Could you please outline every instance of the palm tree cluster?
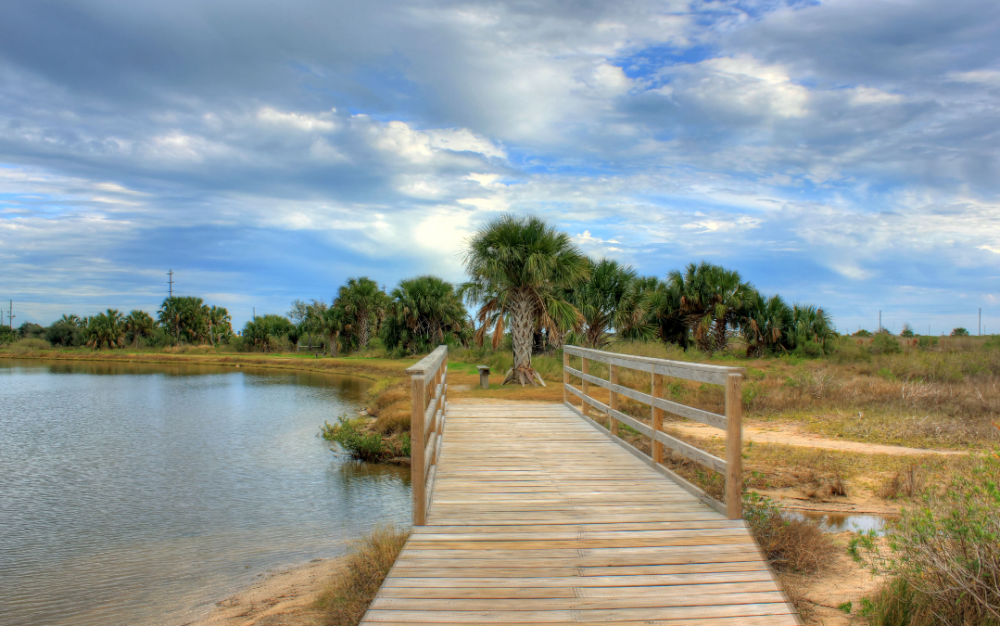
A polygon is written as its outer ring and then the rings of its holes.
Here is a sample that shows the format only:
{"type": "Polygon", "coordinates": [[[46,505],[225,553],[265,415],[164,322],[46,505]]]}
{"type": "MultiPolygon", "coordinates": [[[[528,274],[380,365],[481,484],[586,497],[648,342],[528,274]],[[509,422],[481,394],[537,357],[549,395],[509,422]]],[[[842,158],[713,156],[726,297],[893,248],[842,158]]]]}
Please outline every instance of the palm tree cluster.
{"type": "Polygon", "coordinates": [[[379,337],[386,348],[398,354],[414,354],[426,351],[441,343],[468,342],[472,327],[466,311],[452,284],[433,276],[422,276],[401,281],[391,294],[387,294],[375,281],[367,277],[350,278],[339,288],[331,306],[319,299],[307,304],[298,300],[293,302],[289,317],[295,321],[300,335],[308,338],[320,336],[333,357],[343,350],[347,352],[370,347],[372,338],[379,337]]]}
{"type": "Polygon", "coordinates": [[[214,345],[220,339],[232,334],[231,318],[226,308],[205,305],[201,298],[188,296],[171,296],[164,300],[158,312],[158,322],[177,342],[199,343],[207,341],[214,345]]]}
{"type": "Polygon", "coordinates": [[[504,382],[533,383],[542,379],[531,366],[532,351],[540,342],[558,348],[566,341],[600,349],[608,344],[613,334],[624,339],[649,340],[656,338],[688,348],[691,344],[710,354],[728,348],[735,339],[744,343],[749,356],[797,349],[822,352],[834,331],[830,318],[822,309],[808,305],[788,306],[780,296],[764,297],[735,271],[705,262],[688,265],[684,271],[671,271],[664,282],[655,277],[639,277],[633,268],[610,259],[590,260],[573,245],[568,237],[534,217],[519,218],[504,214],[485,225],[470,240],[464,262],[469,279],[460,289],[461,296],[478,309],[476,339],[481,345],[489,334],[496,349],[510,327],[515,361],[504,382]]]}

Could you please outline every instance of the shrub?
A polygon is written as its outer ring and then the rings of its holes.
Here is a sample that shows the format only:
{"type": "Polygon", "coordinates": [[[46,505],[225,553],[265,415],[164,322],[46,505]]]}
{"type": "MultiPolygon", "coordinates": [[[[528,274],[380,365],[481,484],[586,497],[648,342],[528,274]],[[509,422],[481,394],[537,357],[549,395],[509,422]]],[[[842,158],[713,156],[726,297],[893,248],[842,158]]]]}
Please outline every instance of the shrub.
{"type": "Polygon", "coordinates": [[[914,333],[910,325],[907,323],[903,325],[900,334],[901,337],[910,338],[914,337],[914,333]]]}
{"type": "Polygon", "coordinates": [[[45,330],[43,338],[53,345],[68,347],[76,347],[84,344],[83,330],[77,325],[70,322],[59,321],[53,324],[45,330]]]}
{"type": "Polygon", "coordinates": [[[781,515],[781,510],[771,499],[752,492],[744,492],[743,497],[743,516],[766,558],[777,570],[794,570],[802,572],[816,572],[833,552],[834,547],[829,537],[823,533],[817,524],[806,520],[786,519],[781,515]]]}
{"type": "Polygon", "coordinates": [[[324,612],[325,623],[331,626],[355,626],[359,624],[405,544],[410,533],[391,526],[377,527],[372,533],[356,542],[344,559],[345,563],[341,572],[316,602],[316,607],[324,612]]]}
{"type": "Polygon", "coordinates": [[[950,336],[955,337],[962,337],[969,336],[968,330],[962,327],[958,327],[953,329],[950,334],[950,336]]]}
{"type": "Polygon", "coordinates": [[[0,326],[0,345],[3,345],[12,343],[18,339],[17,332],[11,329],[7,326],[0,326]]]}
{"type": "Polygon", "coordinates": [[[989,625],[1000,624],[1000,483],[1000,455],[982,457],[970,475],[955,476],[950,488],[935,496],[926,498],[926,506],[916,510],[904,510],[901,520],[887,530],[886,537],[889,552],[884,552],[873,531],[855,534],[850,543],[849,552],[854,558],[875,572],[886,576],[886,581],[876,594],[863,602],[862,612],[872,626],[989,625]]]}
{"type": "Polygon", "coordinates": [[[896,354],[902,351],[901,345],[895,337],[887,333],[878,333],[872,341],[870,349],[872,354],[878,355],[883,354],[896,354]]]}
{"type": "Polygon", "coordinates": [[[336,442],[355,459],[370,462],[383,462],[392,456],[392,450],[383,444],[382,435],[378,433],[372,433],[364,431],[365,418],[349,418],[345,415],[341,415],[336,424],[326,423],[322,430],[323,439],[336,442]]]}
{"type": "Polygon", "coordinates": [[[37,350],[45,350],[51,348],[50,344],[44,340],[35,338],[17,340],[10,345],[10,350],[16,354],[23,354],[37,350]]]}
{"type": "Polygon", "coordinates": [[[918,347],[923,348],[929,348],[938,346],[940,340],[936,337],[922,336],[918,340],[918,347]]]}

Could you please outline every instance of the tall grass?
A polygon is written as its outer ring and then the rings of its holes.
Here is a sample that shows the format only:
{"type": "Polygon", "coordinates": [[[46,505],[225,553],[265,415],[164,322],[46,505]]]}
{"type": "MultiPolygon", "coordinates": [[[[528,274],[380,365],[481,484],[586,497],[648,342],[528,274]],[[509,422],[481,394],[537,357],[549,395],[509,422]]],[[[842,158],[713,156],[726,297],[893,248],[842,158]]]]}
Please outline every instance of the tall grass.
{"type": "Polygon", "coordinates": [[[410,533],[389,525],[377,528],[370,534],[355,542],[345,559],[344,568],[317,600],[316,608],[322,611],[327,626],[355,626],[359,624],[393,565],[410,533]]]}

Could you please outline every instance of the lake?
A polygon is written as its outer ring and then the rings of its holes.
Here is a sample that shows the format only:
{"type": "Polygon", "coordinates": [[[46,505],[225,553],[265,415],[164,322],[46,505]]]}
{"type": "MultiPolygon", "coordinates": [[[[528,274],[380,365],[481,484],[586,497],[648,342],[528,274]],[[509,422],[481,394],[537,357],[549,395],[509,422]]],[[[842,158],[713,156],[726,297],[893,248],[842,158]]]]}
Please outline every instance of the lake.
{"type": "Polygon", "coordinates": [[[0,360],[0,626],[175,625],[190,621],[263,572],[342,554],[346,543],[381,523],[408,525],[410,517],[409,469],[392,466],[371,466],[350,461],[317,436],[321,425],[345,412],[353,414],[363,406],[368,381],[303,372],[207,366],[0,360]]]}

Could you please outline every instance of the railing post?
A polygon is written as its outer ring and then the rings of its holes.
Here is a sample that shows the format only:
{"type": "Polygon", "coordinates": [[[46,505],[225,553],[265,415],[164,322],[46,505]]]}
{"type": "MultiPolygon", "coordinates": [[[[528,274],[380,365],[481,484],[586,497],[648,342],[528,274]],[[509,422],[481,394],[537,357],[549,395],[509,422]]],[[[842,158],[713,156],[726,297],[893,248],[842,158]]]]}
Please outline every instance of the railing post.
{"type": "MultiPolygon", "coordinates": [[[[663,399],[663,375],[652,373],[652,383],[651,394],[654,399],[663,399]]],[[[662,430],[663,419],[664,413],[663,409],[652,406],[652,427],[654,434],[662,430]]],[[[652,445],[652,457],[655,463],[659,464],[663,464],[664,460],[664,448],[663,443],[654,438],[652,445]]]]}
{"type": "MultiPolygon", "coordinates": [[[[581,408],[582,412],[585,417],[589,416],[589,405],[586,401],[589,390],[589,384],[584,377],[581,384],[582,393],[584,397],[580,399],[582,404],[581,408]]],[[[584,375],[589,374],[589,359],[582,357],[581,370],[584,375]]]]}
{"type": "Polygon", "coordinates": [[[729,519],[742,519],[742,427],[741,423],[742,403],[742,376],[738,374],[728,374],[725,383],[726,445],[726,511],[729,519]]]}
{"type": "Polygon", "coordinates": [[[411,380],[411,481],[413,501],[413,518],[412,522],[414,526],[421,526],[426,524],[426,511],[425,492],[426,470],[424,466],[425,448],[426,442],[424,418],[427,407],[425,373],[413,374],[411,380]]]}
{"type": "Polygon", "coordinates": [[[569,394],[568,390],[569,382],[569,374],[567,370],[569,366],[569,356],[564,347],[563,360],[563,397],[564,403],[569,403],[569,394]]]}
{"type": "MultiPolygon", "coordinates": [[[[618,385],[619,383],[619,367],[616,365],[609,365],[610,374],[609,379],[611,384],[618,385]]],[[[610,391],[609,407],[614,410],[619,410],[619,399],[617,391],[610,391]]],[[[609,414],[610,426],[610,433],[613,435],[619,435],[619,422],[609,414]]]]}

